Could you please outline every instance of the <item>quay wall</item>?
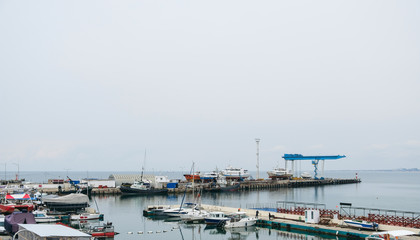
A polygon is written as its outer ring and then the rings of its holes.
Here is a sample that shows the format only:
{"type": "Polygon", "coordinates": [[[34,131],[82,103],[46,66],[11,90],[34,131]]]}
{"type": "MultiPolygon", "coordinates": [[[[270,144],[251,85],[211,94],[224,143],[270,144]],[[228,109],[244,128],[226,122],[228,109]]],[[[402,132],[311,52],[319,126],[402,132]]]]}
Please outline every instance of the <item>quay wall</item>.
{"type": "MultiPolygon", "coordinates": [[[[360,231],[356,229],[347,227],[343,220],[337,219],[329,219],[328,225],[314,224],[304,223],[304,216],[281,213],[259,210],[258,220],[259,218],[258,224],[261,226],[288,230],[292,229],[323,234],[346,237],[353,237],[364,238],[374,232],[370,231],[360,231]],[[273,217],[269,218],[269,213],[273,217]]],[[[203,204],[202,207],[205,210],[210,212],[215,211],[219,211],[227,213],[233,213],[238,211],[245,212],[250,216],[256,216],[256,209],[246,209],[221,206],[203,204]]],[[[420,234],[420,229],[386,225],[384,224],[379,224],[379,231],[406,230],[420,234]]],[[[179,205],[175,206],[179,208],[179,205]]],[[[416,239],[420,239],[418,236],[416,239]]]]}
{"type": "MultiPolygon", "coordinates": [[[[359,179],[331,179],[313,180],[315,179],[308,180],[303,179],[299,180],[273,180],[251,181],[247,181],[241,182],[240,191],[248,191],[270,189],[288,188],[307,187],[327,185],[350,184],[355,183],[359,183],[362,181],[359,179]]],[[[58,193],[58,186],[62,186],[63,190],[71,189],[72,188],[70,184],[33,184],[33,188],[37,188],[40,192],[41,191],[48,193],[58,193]]],[[[104,188],[93,188],[92,195],[114,195],[121,194],[119,188],[111,187],[106,187],[104,188]]],[[[187,186],[186,184],[180,183],[178,188],[174,188],[168,189],[168,192],[176,194],[179,193],[184,193],[186,189],[188,192],[192,192],[193,188],[187,186]]],[[[205,189],[206,185],[197,183],[194,189],[205,189]]]]}

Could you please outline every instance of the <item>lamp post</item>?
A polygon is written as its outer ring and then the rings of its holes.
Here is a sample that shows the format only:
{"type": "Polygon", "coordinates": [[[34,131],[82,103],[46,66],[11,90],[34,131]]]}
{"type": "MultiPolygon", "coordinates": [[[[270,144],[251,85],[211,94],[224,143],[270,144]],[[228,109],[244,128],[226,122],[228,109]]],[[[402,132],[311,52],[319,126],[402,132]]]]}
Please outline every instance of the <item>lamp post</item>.
{"type": "Polygon", "coordinates": [[[14,163],[12,164],[17,165],[18,171],[16,176],[16,180],[19,180],[20,171],[19,170],[19,163],[14,163]]]}
{"type": "Polygon", "coordinates": [[[257,159],[257,166],[256,164],[257,170],[257,181],[259,178],[259,144],[260,140],[261,139],[257,138],[254,140],[256,141],[257,149],[256,155],[257,159]]]}

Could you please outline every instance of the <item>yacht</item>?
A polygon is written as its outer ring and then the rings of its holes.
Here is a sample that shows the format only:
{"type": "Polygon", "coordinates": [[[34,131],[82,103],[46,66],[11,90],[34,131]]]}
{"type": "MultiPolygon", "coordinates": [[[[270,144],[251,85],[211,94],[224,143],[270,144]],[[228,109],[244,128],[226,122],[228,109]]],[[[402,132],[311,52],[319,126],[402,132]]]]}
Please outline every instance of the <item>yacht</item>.
{"type": "Polygon", "coordinates": [[[250,177],[249,171],[241,168],[235,168],[231,166],[228,166],[227,168],[221,171],[221,175],[225,176],[228,179],[244,179],[250,177]]]}
{"type": "Polygon", "coordinates": [[[231,215],[229,220],[227,220],[224,227],[227,228],[248,227],[256,224],[257,220],[256,218],[247,216],[245,212],[238,212],[231,215]]]}
{"type": "Polygon", "coordinates": [[[274,179],[288,179],[293,176],[292,172],[293,171],[282,168],[274,168],[274,169],[267,172],[269,178],[274,179]]]}

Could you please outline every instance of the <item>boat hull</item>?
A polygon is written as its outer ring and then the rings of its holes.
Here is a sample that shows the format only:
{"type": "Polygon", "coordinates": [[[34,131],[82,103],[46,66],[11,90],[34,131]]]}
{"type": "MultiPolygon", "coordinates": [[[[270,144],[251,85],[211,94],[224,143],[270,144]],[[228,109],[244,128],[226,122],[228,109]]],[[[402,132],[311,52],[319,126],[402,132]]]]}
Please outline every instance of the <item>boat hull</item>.
{"type": "Polygon", "coordinates": [[[360,221],[348,220],[343,221],[348,225],[355,228],[366,229],[370,230],[374,230],[378,229],[378,224],[373,222],[360,221]]]}
{"type": "Polygon", "coordinates": [[[235,222],[227,221],[225,226],[223,227],[228,228],[234,228],[247,227],[255,225],[257,220],[255,219],[249,219],[242,221],[243,220],[235,222]]]}
{"type": "Polygon", "coordinates": [[[146,189],[148,190],[140,189],[135,189],[130,187],[122,186],[121,185],[120,190],[122,193],[123,194],[141,195],[150,195],[167,194],[169,190],[165,189],[146,189]]]}
{"type": "Polygon", "coordinates": [[[194,179],[194,181],[199,181],[201,179],[200,176],[201,175],[193,174],[195,175],[189,174],[184,174],[184,176],[186,179],[186,180],[190,182],[194,179]]]}
{"type": "Polygon", "coordinates": [[[207,225],[220,226],[224,225],[229,219],[230,218],[204,218],[204,220],[207,225]]]}

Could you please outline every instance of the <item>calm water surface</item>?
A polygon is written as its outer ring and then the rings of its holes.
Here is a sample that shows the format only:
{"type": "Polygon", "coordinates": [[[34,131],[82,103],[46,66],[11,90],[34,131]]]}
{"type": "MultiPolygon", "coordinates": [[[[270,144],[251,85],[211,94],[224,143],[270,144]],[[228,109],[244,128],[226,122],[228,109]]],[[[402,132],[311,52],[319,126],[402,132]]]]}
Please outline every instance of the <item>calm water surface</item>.
{"type": "MultiPolygon", "coordinates": [[[[278,201],[292,201],[318,203],[326,204],[328,209],[338,209],[339,202],[347,202],[359,207],[378,208],[420,212],[420,172],[412,172],[364,171],[359,171],[358,176],[362,179],[362,183],[355,184],[271,190],[216,194],[202,194],[202,203],[209,204],[244,208],[249,204],[256,204],[274,203],[278,201]]],[[[144,197],[140,196],[127,197],[123,196],[103,196],[92,199],[91,206],[96,206],[95,200],[100,211],[105,214],[105,220],[113,222],[117,231],[121,233],[115,239],[251,239],[327,239],[327,236],[314,236],[303,234],[293,234],[280,231],[261,228],[240,229],[235,231],[223,231],[215,229],[206,229],[204,225],[183,225],[176,222],[169,222],[148,219],[142,216],[142,211],[147,205],[160,204],[180,204],[183,194],[176,195],[144,197]],[[143,235],[136,234],[139,231],[144,231],[143,235]],[[168,232],[155,233],[164,230],[168,232]],[[153,234],[146,233],[153,230],[153,234]],[[134,234],[126,234],[131,231],[134,234]]],[[[49,178],[65,177],[66,172],[49,172],[40,173],[28,172],[21,175],[31,181],[44,182],[49,178]]],[[[85,172],[69,172],[70,177],[75,179],[87,177],[107,178],[111,173],[103,172],[89,173],[85,172]]],[[[344,178],[355,178],[355,171],[326,171],[325,177],[344,178]]],[[[172,178],[180,178],[182,173],[161,173],[172,178]]],[[[193,197],[187,195],[187,201],[193,197]]]]}

